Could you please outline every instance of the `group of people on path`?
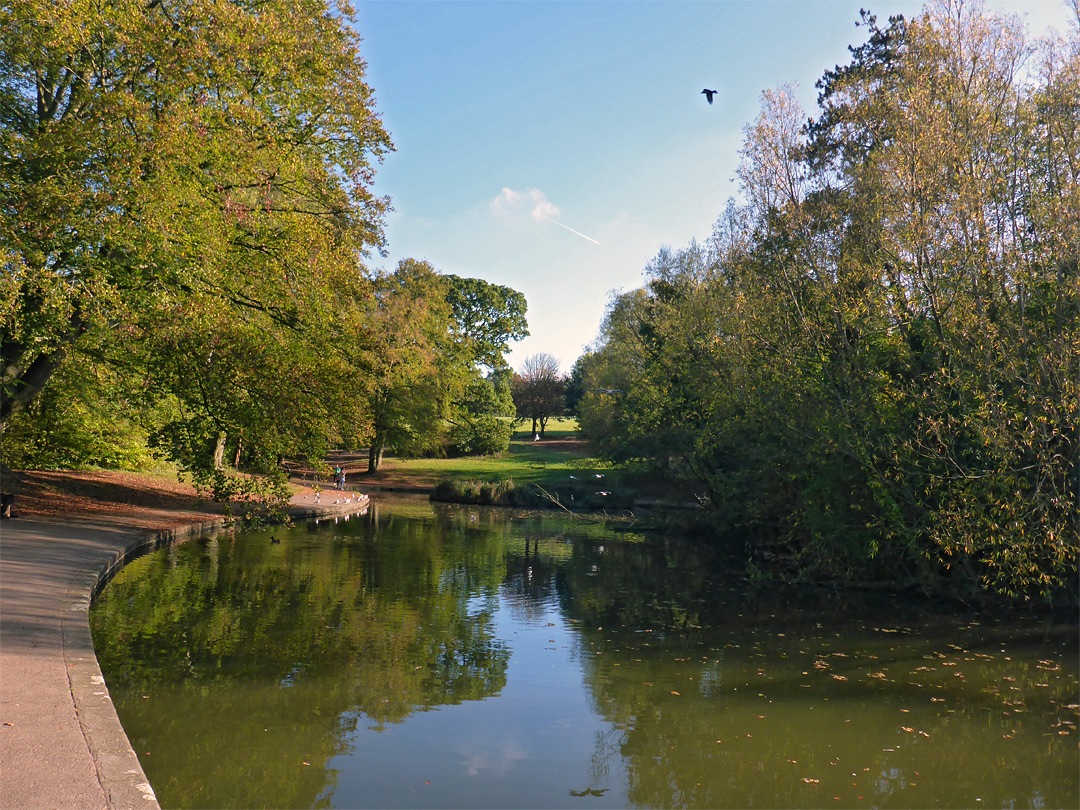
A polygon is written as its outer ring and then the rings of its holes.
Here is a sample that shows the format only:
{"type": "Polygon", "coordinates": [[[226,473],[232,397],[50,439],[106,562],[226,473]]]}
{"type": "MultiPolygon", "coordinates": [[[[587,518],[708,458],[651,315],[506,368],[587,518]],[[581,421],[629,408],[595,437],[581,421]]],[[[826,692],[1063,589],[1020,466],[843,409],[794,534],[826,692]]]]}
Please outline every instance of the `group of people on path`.
{"type": "Polygon", "coordinates": [[[335,466],[334,471],[334,476],[335,488],[343,491],[345,488],[345,470],[340,466],[335,466]]]}

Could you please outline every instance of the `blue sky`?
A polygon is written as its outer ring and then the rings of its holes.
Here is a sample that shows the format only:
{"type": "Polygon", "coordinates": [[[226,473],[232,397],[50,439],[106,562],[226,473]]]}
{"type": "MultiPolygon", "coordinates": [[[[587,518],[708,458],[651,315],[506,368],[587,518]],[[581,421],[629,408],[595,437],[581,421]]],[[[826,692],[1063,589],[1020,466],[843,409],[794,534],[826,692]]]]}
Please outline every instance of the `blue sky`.
{"type": "MultiPolygon", "coordinates": [[[[526,294],[531,336],[513,346],[509,363],[518,369],[528,355],[546,351],[559,359],[565,372],[596,335],[611,293],[640,286],[644,268],[662,246],[679,247],[707,237],[729,198],[738,194],[735,177],[744,126],[758,113],[761,92],[791,82],[808,115],[814,112],[817,80],[825,70],[848,61],[847,46],[865,41],[865,29],[855,27],[861,6],[869,6],[882,23],[893,13],[913,16],[922,3],[833,0],[726,2],[596,0],[576,2],[526,0],[494,2],[360,0],[355,18],[378,107],[397,147],[379,170],[374,190],[392,197],[394,209],[388,220],[389,257],[372,263],[389,269],[406,256],[428,260],[440,271],[507,285],[526,294]],[[706,87],[719,91],[711,106],[700,92],[706,87]]],[[[1026,15],[1031,30],[1068,30],[1069,16],[1064,0],[995,1],[987,7],[1026,15]]]]}

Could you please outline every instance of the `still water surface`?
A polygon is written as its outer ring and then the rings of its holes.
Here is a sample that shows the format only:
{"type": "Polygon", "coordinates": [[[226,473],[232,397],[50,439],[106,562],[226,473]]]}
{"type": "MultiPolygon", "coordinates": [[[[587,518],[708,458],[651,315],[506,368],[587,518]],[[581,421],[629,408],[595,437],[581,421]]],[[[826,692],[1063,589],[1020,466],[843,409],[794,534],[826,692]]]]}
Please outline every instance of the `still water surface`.
{"type": "Polygon", "coordinates": [[[375,504],[368,515],[342,521],[194,541],[135,560],[108,586],[90,614],[98,656],[122,723],[164,808],[359,807],[903,807],[1072,808],[1080,805],[1077,628],[1024,617],[1001,621],[804,596],[798,600],[752,588],[709,549],[672,539],[645,538],[554,516],[441,506],[402,500],[375,504]]]}

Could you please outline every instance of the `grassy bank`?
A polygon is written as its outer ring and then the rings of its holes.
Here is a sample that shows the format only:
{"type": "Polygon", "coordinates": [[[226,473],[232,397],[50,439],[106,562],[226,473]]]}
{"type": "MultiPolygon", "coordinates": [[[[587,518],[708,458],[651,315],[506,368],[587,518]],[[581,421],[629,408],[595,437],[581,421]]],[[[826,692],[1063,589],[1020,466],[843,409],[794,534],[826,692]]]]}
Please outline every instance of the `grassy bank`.
{"type": "Polygon", "coordinates": [[[514,432],[508,451],[494,456],[438,459],[402,459],[388,456],[384,461],[384,469],[373,475],[359,475],[353,480],[362,489],[367,484],[392,488],[438,490],[436,497],[457,502],[541,505],[550,497],[569,507],[595,509],[624,507],[631,498],[620,489],[618,472],[591,454],[587,445],[578,438],[576,420],[572,418],[551,419],[542,441],[535,441],[531,432],[525,429],[514,432]]]}

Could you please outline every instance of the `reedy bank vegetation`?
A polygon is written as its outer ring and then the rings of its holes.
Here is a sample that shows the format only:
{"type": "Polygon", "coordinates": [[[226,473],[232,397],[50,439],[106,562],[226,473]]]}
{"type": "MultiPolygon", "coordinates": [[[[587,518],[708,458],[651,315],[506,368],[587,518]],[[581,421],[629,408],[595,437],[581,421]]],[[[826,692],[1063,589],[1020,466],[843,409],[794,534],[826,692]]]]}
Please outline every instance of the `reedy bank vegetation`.
{"type": "Polygon", "coordinates": [[[740,175],[743,202],[730,202],[708,243],[661,251],[647,269],[644,287],[614,297],[594,349],[578,362],[589,392],[578,406],[583,433],[611,460],[639,460],[678,481],[707,504],[711,530],[748,542],[757,570],[816,581],[879,582],[968,599],[987,594],[1049,602],[1076,601],[1078,546],[1078,383],[1080,372],[1080,37],[1075,26],[1065,39],[1030,42],[1018,22],[991,16],[971,4],[941,3],[911,21],[893,17],[885,26],[863,13],[869,39],[819,81],[818,109],[809,121],[788,88],[763,93],[761,114],[746,127],[740,175]]]}

